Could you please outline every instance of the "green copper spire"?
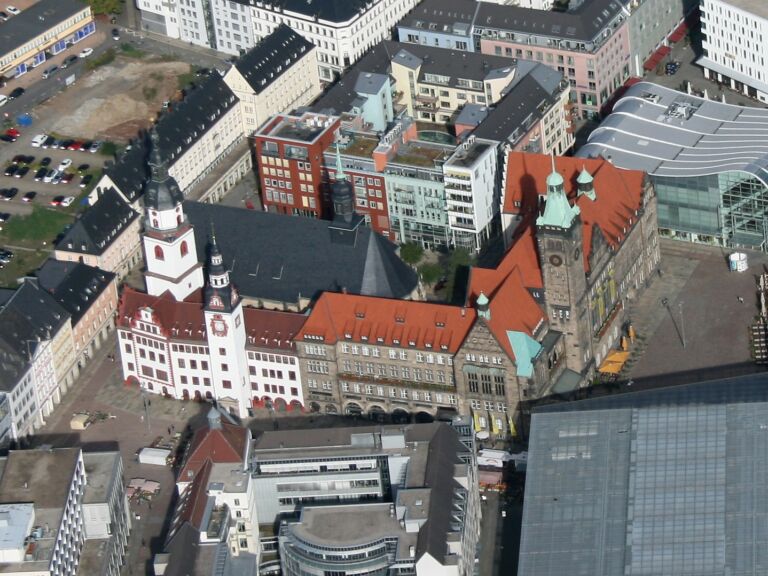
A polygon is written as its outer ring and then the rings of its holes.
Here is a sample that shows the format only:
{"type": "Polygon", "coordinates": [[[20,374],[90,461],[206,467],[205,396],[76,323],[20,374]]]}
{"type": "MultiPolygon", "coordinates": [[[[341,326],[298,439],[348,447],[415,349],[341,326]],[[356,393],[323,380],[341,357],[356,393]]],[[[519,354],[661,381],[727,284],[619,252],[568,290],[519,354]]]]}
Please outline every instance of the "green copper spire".
{"type": "Polygon", "coordinates": [[[341,159],[339,142],[337,140],[336,145],[336,172],[335,177],[337,181],[346,180],[346,176],[343,170],[341,159]]]}
{"type": "Polygon", "coordinates": [[[571,206],[564,190],[564,181],[562,177],[555,169],[555,164],[554,155],[552,155],[552,172],[547,178],[547,193],[545,209],[543,214],[537,218],[536,222],[537,226],[553,227],[557,227],[566,229],[570,228],[575,218],[580,212],[579,206],[571,206]]]}

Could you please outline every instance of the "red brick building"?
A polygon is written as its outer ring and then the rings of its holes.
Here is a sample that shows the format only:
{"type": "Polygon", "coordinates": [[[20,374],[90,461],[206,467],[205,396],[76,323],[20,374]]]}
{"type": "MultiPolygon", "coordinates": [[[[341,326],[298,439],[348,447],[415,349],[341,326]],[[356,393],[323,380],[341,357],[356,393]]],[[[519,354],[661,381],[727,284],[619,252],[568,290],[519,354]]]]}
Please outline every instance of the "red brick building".
{"type": "Polygon", "coordinates": [[[329,187],[323,182],[324,166],[323,153],[335,142],[339,124],[339,117],[306,112],[299,117],[283,114],[273,117],[255,132],[255,144],[262,202],[267,211],[293,215],[300,215],[318,218],[332,218],[329,187]]]}

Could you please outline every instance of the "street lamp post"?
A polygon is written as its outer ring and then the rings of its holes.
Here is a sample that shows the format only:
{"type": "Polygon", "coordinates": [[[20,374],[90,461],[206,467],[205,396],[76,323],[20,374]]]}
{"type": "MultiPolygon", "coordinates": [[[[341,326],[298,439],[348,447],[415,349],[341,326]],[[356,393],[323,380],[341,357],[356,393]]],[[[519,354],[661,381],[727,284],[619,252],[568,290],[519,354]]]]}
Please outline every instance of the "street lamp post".
{"type": "Polygon", "coordinates": [[[683,306],[683,301],[679,301],[679,309],[681,325],[681,336],[683,348],[686,348],[686,341],[684,321],[683,306]]]}
{"type": "Polygon", "coordinates": [[[149,400],[145,391],[142,390],[141,396],[142,398],[144,410],[144,416],[147,426],[148,433],[151,429],[150,421],[149,404],[149,400]]]}

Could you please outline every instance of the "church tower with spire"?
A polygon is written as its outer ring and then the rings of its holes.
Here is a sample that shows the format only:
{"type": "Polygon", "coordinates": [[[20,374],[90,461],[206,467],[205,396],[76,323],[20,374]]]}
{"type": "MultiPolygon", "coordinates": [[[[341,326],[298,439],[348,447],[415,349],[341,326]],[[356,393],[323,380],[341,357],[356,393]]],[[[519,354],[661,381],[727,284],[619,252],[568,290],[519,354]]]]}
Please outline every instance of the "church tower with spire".
{"type": "Polygon", "coordinates": [[[337,143],[336,152],[336,164],[335,181],[331,186],[333,210],[333,219],[331,224],[331,228],[337,230],[344,230],[351,231],[357,229],[364,220],[362,216],[356,213],[355,208],[355,195],[353,187],[343,170],[339,148],[337,143]]]}
{"type": "Polygon", "coordinates": [[[566,345],[566,364],[569,369],[582,373],[589,365],[592,358],[586,276],[584,265],[582,227],[579,207],[571,204],[567,196],[563,176],[557,172],[553,155],[552,160],[552,170],[546,181],[547,190],[544,210],[536,220],[536,235],[544,288],[545,306],[551,327],[565,335],[566,345]]]}
{"type": "Polygon", "coordinates": [[[231,282],[229,271],[226,267],[212,225],[206,267],[207,281],[204,291],[204,312],[212,379],[214,397],[219,399],[220,406],[241,417],[247,417],[251,395],[246,350],[246,337],[243,307],[238,292],[231,282]]]}
{"type": "Polygon", "coordinates": [[[151,149],[149,163],[151,171],[151,178],[144,196],[145,212],[145,221],[143,239],[146,267],[145,279],[148,293],[152,295],[161,295],[167,291],[171,292],[176,300],[181,301],[188,297],[194,291],[202,288],[204,282],[202,266],[198,261],[193,228],[184,214],[183,205],[184,196],[174,178],[169,175],[166,162],[159,151],[159,138],[154,128],[151,133],[151,149]]]}

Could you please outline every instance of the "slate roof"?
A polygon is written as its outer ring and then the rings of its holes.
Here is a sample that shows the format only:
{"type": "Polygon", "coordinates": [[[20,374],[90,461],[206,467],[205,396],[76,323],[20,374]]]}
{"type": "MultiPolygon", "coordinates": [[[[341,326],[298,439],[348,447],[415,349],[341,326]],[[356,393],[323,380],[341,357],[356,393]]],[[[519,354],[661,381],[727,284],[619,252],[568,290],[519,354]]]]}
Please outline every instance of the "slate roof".
{"type": "Polygon", "coordinates": [[[144,187],[150,176],[147,163],[148,155],[148,147],[142,138],[138,138],[132,145],[131,149],[124,152],[115,159],[114,163],[104,168],[104,175],[108,176],[120,192],[125,196],[129,203],[133,204],[143,193],[144,187]]]}
{"type": "Polygon", "coordinates": [[[198,87],[190,90],[183,101],[175,104],[171,112],[162,116],[155,126],[159,139],[162,156],[170,166],[205,134],[225,114],[238,102],[238,98],[227,85],[221,75],[214,73],[204,78],[198,87]]]}
{"type": "Polygon", "coordinates": [[[78,262],[60,261],[49,258],[36,272],[40,287],[49,292],[60,305],[70,314],[73,327],[90,307],[108,287],[116,275],[110,272],[78,262]]]}
{"type": "Polygon", "coordinates": [[[504,97],[495,105],[473,133],[476,137],[500,141],[508,140],[513,144],[526,133],[530,127],[547,113],[556,101],[561,90],[560,85],[562,74],[557,71],[542,64],[530,66],[530,62],[520,60],[518,64],[517,76],[504,97]]]}
{"type": "Polygon", "coordinates": [[[117,237],[139,216],[112,186],[100,198],[96,203],[84,211],[56,245],[57,250],[94,255],[102,255],[117,237]]]}
{"type": "MultiPolygon", "coordinates": [[[[487,28],[550,37],[566,40],[589,42],[597,39],[609,24],[622,10],[626,0],[585,0],[576,9],[565,12],[560,12],[502,5],[489,2],[481,2],[474,23],[475,28],[487,28]]],[[[425,0],[431,2],[440,0],[425,0]]]]}
{"type": "Polygon", "coordinates": [[[392,61],[413,67],[421,66],[420,71],[420,80],[424,82],[424,74],[430,73],[450,76],[450,86],[457,86],[457,79],[484,80],[507,76],[516,66],[515,60],[506,57],[414,44],[394,42],[387,42],[387,47],[393,55],[392,61]]]}
{"type": "Polygon", "coordinates": [[[333,241],[331,231],[336,235],[344,234],[327,221],[186,201],[183,207],[194,229],[199,261],[205,261],[211,224],[215,225],[217,241],[225,260],[231,267],[230,278],[241,294],[250,298],[296,303],[302,298],[312,299],[324,291],[338,291],[345,289],[351,293],[398,298],[407,297],[417,285],[417,277],[414,271],[400,260],[396,253],[396,246],[365,226],[346,234],[345,241],[333,241]]]}
{"type": "Polygon", "coordinates": [[[408,301],[326,292],[318,299],[296,339],[310,339],[320,336],[325,344],[332,344],[338,341],[361,342],[391,346],[413,347],[422,350],[431,349],[435,352],[456,353],[474,323],[475,311],[454,306],[416,301],[408,301]]]}
{"type": "MultiPolygon", "coordinates": [[[[310,17],[316,16],[321,20],[333,22],[345,22],[354,18],[369,5],[378,2],[369,0],[270,0],[269,4],[262,7],[268,10],[270,4],[273,11],[285,12],[290,11],[310,17]]],[[[248,0],[235,0],[242,5],[251,6],[252,2],[248,0]]]]}
{"type": "Polygon", "coordinates": [[[422,29],[437,33],[442,32],[460,32],[469,31],[480,3],[473,0],[425,0],[420,3],[404,17],[398,25],[400,27],[408,27],[416,29],[422,29]],[[458,30],[453,28],[456,23],[460,25],[458,30]]]}
{"type": "Polygon", "coordinates": [[[275,81],[297,61],[302,58],[314,48],[313,44],[295,32],[285,24],[281,24],[274,31],[259,42],[244,55],[237,60],[235,67],[238,71],[249,84],[256,94],[260,93],[275,81]]]}
{"type": "MultiPolygon", "coordinates": [[[[42,0],[29,6],[16,16],[12,16],[10,21],[0,27],[0,54],[6,54],[11,53],[48,30],[54,28],[63,21],[84,10],[85,6],[83,2],[76,0],[42,0]]],[[[83,21],[80,25],[85,25],[87,21],[83,21]]]]}
{"type": "Polygon", "coordinates": [[[0,390],[10,392],[28,367],[30,354],[34,354],[37,342],[54,337],[69,318],[69,314],[52,296],[38,286],[36,280],[26,279],[0,310],[0,390]]]}

